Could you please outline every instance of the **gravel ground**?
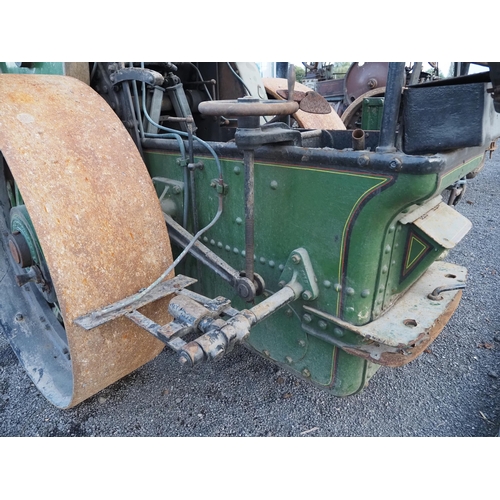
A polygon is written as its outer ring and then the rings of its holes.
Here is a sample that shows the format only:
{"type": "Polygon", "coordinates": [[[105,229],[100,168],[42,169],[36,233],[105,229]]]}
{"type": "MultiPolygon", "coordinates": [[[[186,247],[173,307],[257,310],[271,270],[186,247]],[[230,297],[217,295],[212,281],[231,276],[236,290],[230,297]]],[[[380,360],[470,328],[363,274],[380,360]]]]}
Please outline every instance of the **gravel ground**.
{"type": "Polygon", "coordinates": [[[73,409],[62,411],[51,406],[38,392],[18,363],[2,332],[0,332],[0,436],[488,436],[496,435],[500,427],[500,312],[498,287],[500,275],[498,226],[500,174],[500,154],[496,153],[476,179],[471,180],[458,210],[473,222],[473,228],[447,259],[469,268],[468,285],[459,308],[443,332],[427,352],[407,366],[395,369],[382,367],[362,394],[346,398],[336,398],[297,379],[243,348],[239,348],[219,363],[202,365],[191,371],[181,370],[173,353],[166,350],[150,363],[73,409]]]}

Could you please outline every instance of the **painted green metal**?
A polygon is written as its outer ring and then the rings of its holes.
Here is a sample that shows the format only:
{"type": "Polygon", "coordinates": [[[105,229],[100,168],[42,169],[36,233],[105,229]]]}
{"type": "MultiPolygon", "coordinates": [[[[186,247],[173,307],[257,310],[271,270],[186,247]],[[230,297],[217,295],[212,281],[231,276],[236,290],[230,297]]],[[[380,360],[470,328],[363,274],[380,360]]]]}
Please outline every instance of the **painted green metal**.
{"type": "Polygon", "coordinates": [[[384,102],[384,97],[373,97],[369,98],[364,98],[362,106],[362,117],[361,128],[364,130],[379,130],[381,125],[382,119],[383,110],[384,102]]]}
{"type": "MultiPolygon", "coordinates": [[[[308,270],[317,279],[300,299],[284,307],[252,329],[246,343],[248,347],[311,383],[327,389],[339,397],[361,392],[380,365],[346,352],[340,345],[364,346],[370,341],[356,333],[356,328],[370,323],[383,315],[423,274],[446,249],[414,224],[401,222],[402,218],[481,165],[484,151],[466,151],[456,157],[454,166],[437,156],[408,156],[401,153],[382,155],[372,151],[351,152],[350,161],[339,161],[338,150],[329,158],[323,148],[302,148],[302,159],[293,159],[286,147],[276,146],[265,161],[260,155],[255,162],[255,270],[265,281],[264,294],[257,298],[258,303],[278,290],[295,272],[293,258],[302,255],[295,249],[303,249],[310,259],[308,270]],[[388,164],[375,166],[381,155],[388,164]],[[444,167],[432,169],[432,160],[444,167]]],[[[209,224],[216,212],[220,193],[224,195],[224,210],[218,223],[202,236],[203,243],[236,270],[245,270],[245,197],[243,154],[234,156],[234,145],[218,143],[225,184],[219,183],[216,162],[208,155],[195,155],[191,163],[203,162],[204,168],[193,172],[198,216],[197,227],[187,226],[192,233],[209,224]]],[[[164,212],[180,223],[183,218],[186,186],[183,163],[174,145],[170,151],[144,150],[144,158],[164,212]]],[[[195,289],[207,297],[228,296],[236,309],[247,309],[249,305],[236,297],[229,284],[188,256],[176,271],[199,280],[195,289]]],[[[363,130],[380,129],[384,98],[369,98],[363,102],[363,130]]],[[[15,63],[1,63],[0,72],[65,74],[62,63],[32,63],[31,67],[20,67],[15,63]]],[[[10,197],[20,203],[19,194],[15,189],[10,197]]]]}
{"type": "Polygon", "coordinates": [[[64,69],[64,62],[36,62],[28,63],[6,62],[0,62],[0,73],[25,74],[44,74],[61,75],[65,74],[64,69]]]}
{"type": "MultiPolygon", "coordinates": [[[[301,377],[329,389],[337,396],[349,395],[361,390],[379,366],[346,353],[334,345],[335,336],[354,345],[364,342],[359,336],[342,328],[326,329],[321,321],[304,312],[302,305],[308,305],[356,325],[363,325],[380,316],[396,297],[414,282],[444,250],[415,228],[397,222],[406,213],[433,197],[438,191],[474,167],[476,158],[442,175],[435,173],[419,175],[322,167],[311,165],[255,162],[255,271],[265,279],[267,294],[278,291],[281,274],[291,250],[302,247],[309,253],[318,282],[319,293],[317,299],[308,302],[300,299],[253,328],[247,343],[251,348],[301,377]],[[401,274],[405,264],[408,269],[402,281],[401,274]],[[412,244],[408,265],[408,244],[412,244]]],[[[243,161],[222,159],[224,179],[228,186],[221,221],[202,238],[205,244],[234,268],[243,270],[245,265],[243,161]]],[[[207,224],[215,213],[217,194],[211,183],[216,176],[216,165],[210,157],[194,157],[204,162],[205,170],[196,172],[196,188],[199,207],[200,226],[207,224]]],[[[183,175],[175,154],[148,151],[145,158],[152,177],[162,176],[181,181],[183,175]]],[[[210,270],[203,268],[199,281],[199,291],[210,297],[221,295],[233,297],[232,291],[226,283],[214,277],[210,270]]],[[[187,259],[182,273],[197,276],[197,271],[193,259],[187,259]]],[[[246,304],[233,300],[234,307],[243,308],[246,304]]],[[[182,212],[180,205],[175,211],[182,212]]]]}

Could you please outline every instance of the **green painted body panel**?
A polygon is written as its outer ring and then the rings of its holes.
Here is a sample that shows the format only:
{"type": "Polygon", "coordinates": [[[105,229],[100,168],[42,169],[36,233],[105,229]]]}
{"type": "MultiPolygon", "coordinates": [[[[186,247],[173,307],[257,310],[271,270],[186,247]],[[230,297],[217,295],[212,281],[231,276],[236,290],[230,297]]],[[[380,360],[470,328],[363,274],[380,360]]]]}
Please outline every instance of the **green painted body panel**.
{"type": "MultiPolygon", "coordinates": [[[[247,343],[254,350],[300,376],[341,396],[360,391],[379,366],[347,353],[334,346],[336,334],[354,346],[365,341],[355,334],[314,320],[308,327],[327,337],[327,341],[307,333],[303,327],[306,323],[302,305],[308,305],[356,325],[366,324],[378,316],[427,269],[444,249],[432,247],[401,281],[401,271],[405,257],[409,228],[397,222],[410,207],[426,202],[439,191],[443,183],[438,174],[419,175],[373,172],[299,165],[257,162],[255,166],[255,271],[265,279],[267,295],[277,291],[282,267],[293,250],[302,247],[308,250],[321,292],[316,300],[307,302],[300,299],[253,328],[247,343]]],[[[221,220],[202,238],[204,244],[235,268],[242,271],[245,267],[244,182],[243,161],[222,159],[224,181],[228,186],[221,220]]],[[[195,157],[195,161],[203,161],[204,169],[196,172],[196,187],[200,228],[209,223],[216,211],[217,195],[211,183],[218,175],[215,163],[211,157],[195,157]]],[[[188,257],[179,271],[200,278],[198,291],[210,297],[221,295],[233,297],[233,290],[223,281],[202,265],[200,277],[194,259],[188,257]]],[[[159,176],[182,181],[182,170],[177,163],[178,155],[162,152],[147,152],[145,158],[152,177],[159,176]]],[[[464,176],[463,169],[472,168],[469,164],[445,175],[447,183],[464,176]]],[[[182,194],[168,194],[175,205],[175,214],[182,214],[182,194]]],[[[238,308],[248,307],[243,301],[235,299],[233,305],[238,308]]],[[[163,193],[163,187],[158,183],[158,193],[163,193]]]]}
{"type": "Polygon", "coordinates": [[[364,98],[362,105],[362,119],[361,128],[364,130],[379,130],[380,128],[382,119],[384,102],[384,97],[372,97],[370,98],[364,98]]]}
{"type": "Polygon", "coordinates": [[[0,73],[27,74],[38,74],[61,75],[65,75],[64,68],[65,63],[61,62],[35,62],[31,63],[30,67],[19,67],[18,63],[12,62],[0,62],[0,73]]]}
{"type": "MultiPolygon", "coordinates": [[[[361,391],[381,365],[370,362],[378,357],[362,357],[374,343],[360,328],[379,318],[386,322],[380,330],[387,329],[387,312],[446,250],[430,236],[437,234],[426,227],[420,229],[408,218],[400,222],[404,217],[480,166],[484,158],[484,148],[468,148],[435,155],[406,155],[401,150],[384,153],[371,142],[362,152],[350,149],[351,137],[341,137],[344,131],[336,130],[332,137],[304,134],[296,140],[272,139],[256,149],[255,174],[255,270],[265,281],[265,292],[254,301],[259,302],[279,291],[284,267],[294,249],[305,249],[313,267],[320,293],[314,300],[297,299],[253,327],[245,342],[247,347],[298,376],[338,396],[347,396],[361,391]],[[314,144],[319,147],[297,147],[290,144],[314,144]]],[[[245,267],[245,195],[243,153],[231,142],[212,142],[218,152],[224,177],[224,209],[219,221],[200,238],[206,246],[235,269],[243,271],[245,267]]],[[[183,221],[185,193],[184,174],[187,160],[180,161],[179,143],[162,138],[161,150],[147,150],[156,141],[143,140],[144,158],[163,210],[179,223],[183,221]]],[[[203,162],[203,168],[194,170],[197,215],[197,227],[193,227],[193,213],[190,205],[187,229],[193,234],[210,223],[217,212],[219,174],[215,159],[208,154],[195,154],[193,163],[203,162]]],[[[233,307],[242,310],[253,306],[236,297],[232,287],[212,271],[188,255],[176,269],[176,273],[194,277],[199,282],[191,289],[211,298],[221,295],[231,299],[233,307]]],[[[0,63],[0,73],[70,75],[68,63],[34,63],[0,63]]],[[[362,129],[379,130],[385,98],[369,98],[363,102],[362,129]]],[[[207,117],[198,117],[198,132],[212,132],[207,117]]],[[[11,200],[23,203],[16,187],[10,191],[11,200]]],[[[217,131],[209,137],[232,137],[229,130],[217,131]]],[[[246,133],[239,138],[250,141],[251,134],[246,133]]],[[[122,87],[114,85],[117,95],[122,87]]],[[[181,250],[173,246],[174,255],[181,250]]],[[[93,79],[94,88],[101,91],[93,79]]]]}

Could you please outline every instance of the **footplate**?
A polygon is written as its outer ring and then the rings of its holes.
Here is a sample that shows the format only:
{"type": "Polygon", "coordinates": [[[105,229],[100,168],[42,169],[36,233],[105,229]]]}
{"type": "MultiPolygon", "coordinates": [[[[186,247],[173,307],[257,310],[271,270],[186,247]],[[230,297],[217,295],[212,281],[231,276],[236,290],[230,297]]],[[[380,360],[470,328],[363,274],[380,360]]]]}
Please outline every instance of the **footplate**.
{"type": "MultiPolygon", "coordinates": [[[[374,363],[392,367],[405,365],[417,357],[440,333],[458,306],[466,278],[467,268],[444,262],[435,262],[428,270],[387,313],[372,322],[362,326],[356,326],[316,309],[307,306],[303,307],[309,314],[334,325],[332,330],[338,334],[346,331],[355,333],[363,338],[360,343],[350,343],[337,336],[322,334],[322,338],[351,354],[362,357],[374,363]],[[439,299],[433,298],[433,292],[439,287],[443,292],[438,295],[439,299]]],[[[309,324],[303,324],[303,329],[312,335],[319,336],[309,324]]]]}

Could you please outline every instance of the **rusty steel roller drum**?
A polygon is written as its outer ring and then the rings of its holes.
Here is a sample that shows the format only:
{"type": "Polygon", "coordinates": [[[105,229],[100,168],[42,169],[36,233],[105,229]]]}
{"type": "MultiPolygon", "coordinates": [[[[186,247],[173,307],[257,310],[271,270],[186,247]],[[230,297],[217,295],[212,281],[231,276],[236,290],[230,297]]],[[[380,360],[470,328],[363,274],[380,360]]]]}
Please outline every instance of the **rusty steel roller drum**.
{"type": "MultiPolygon", "coordinates": [[[[2,253],[0,263],[1,324],[15,352],[36,385],[51,402],[61,408],[69,408],[96,393],[154,358],[164,348],[162,343],[123,317],[87,332],[73,323],[75,318],[135,293],[153,282],[172,262],[170,243],[158,199],[147,170],[136,147],[117,116],[101,97],[85,84],[71,77],[3,74],[0,78],[0,149],[4,159],[0,181],[2,210],[2,253]],[[61,315],[56,317],[54,304],[47,301],[33,281],[18,287],[14,278],[27,272],[15,263],[6,241],[9,231],[9,193],[18,189],[40,244],[61,315]]],[[[158,323],[169,322],[167,297],[140,310],[158,323]]]]}

